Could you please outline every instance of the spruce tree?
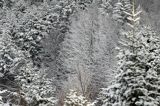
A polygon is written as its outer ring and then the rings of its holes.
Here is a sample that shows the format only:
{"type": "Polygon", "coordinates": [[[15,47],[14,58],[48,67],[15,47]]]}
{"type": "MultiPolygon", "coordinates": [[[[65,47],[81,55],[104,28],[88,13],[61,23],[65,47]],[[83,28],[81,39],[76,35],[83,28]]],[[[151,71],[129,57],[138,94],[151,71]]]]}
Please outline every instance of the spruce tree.
{"type": "Polygon", "coordinates": [[[118,60],[118,71],[121,73],[117,76],[117,80],[115,84],[102,91],[102,96],[101,101],[102,99],[103,105],[101,106],[159,106],[160,104],[160,79],[158,73],[157,68],[155,64],[158,64],[159,57],[157,53],[158,53],[159,49],[159,39],[158,37],[152,29],[148,26],[138,26],[138,23],[137,25],[139,19],[138,14],[139,16],[140,11],[136,12],[135,9],[135,4],[134,0],[133,0],[132,7],[132,12],[130,13],[125,13],[131,16],[127,19],[131,22],[127,24],[131,27],[131,30],[123,33],[124,37],[120,42],[121,47],[120,45],[117,49],[119,52],[117,56],[118,60]]]}
{"type": "Polygon", "coordinates": [[[36,68],[33,68],[33,66],[32,62],[26,60],[25,63],[26,64],[22,67],[20,69],[17,73],[19,76],[17,76],[17,82],[19,82],[21,86],[21,93],[24,95],[22,95],[26,100],[29,105],[30,106],[53,106],[55,105],[57,101],[55,97],[56,88],[53,84],[53,79],[49,78],[47,78],[47,71],[49,71],[45,68],[44,67],[40,69],[36,68]]]}

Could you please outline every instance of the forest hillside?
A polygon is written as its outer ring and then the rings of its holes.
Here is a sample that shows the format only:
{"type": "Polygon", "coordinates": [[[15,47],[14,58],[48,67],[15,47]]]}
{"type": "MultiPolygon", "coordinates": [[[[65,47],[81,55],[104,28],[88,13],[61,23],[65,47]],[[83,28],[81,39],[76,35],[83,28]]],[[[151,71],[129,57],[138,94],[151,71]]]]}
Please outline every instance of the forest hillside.
{"type": "Polygon", "coordinates": [[[160,106],[160,34],[160,0],[0,0],[0,106],[160,106]]]}

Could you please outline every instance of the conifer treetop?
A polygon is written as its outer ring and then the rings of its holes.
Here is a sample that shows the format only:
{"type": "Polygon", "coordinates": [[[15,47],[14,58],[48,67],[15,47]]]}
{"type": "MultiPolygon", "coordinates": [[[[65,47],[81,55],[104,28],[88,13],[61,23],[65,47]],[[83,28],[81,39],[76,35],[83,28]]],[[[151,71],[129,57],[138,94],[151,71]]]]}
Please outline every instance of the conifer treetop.
{"type": "Polygon", "coordinates": [[[124,11],[125,14],[129,16],[128,18],[127,16],[127,20],[130,21],[126,24],[129,25],[133,30],[138,23],[139,23],[140,17],[141,16],[139,16],[142,11],[141,10],[137,10],[135,6],[135,0],[132,0],[132,7],[131,12],[124,11]]]}

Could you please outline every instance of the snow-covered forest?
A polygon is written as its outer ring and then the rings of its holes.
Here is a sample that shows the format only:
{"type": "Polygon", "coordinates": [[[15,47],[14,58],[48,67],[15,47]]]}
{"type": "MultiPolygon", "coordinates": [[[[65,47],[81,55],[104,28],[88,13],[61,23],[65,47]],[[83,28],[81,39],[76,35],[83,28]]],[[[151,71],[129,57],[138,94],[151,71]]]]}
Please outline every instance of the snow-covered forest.
{"type": "Polygon", "coordinates": [[[160,34],[160,0],[0,0],[0,106],[160,106],[160,34]]]}

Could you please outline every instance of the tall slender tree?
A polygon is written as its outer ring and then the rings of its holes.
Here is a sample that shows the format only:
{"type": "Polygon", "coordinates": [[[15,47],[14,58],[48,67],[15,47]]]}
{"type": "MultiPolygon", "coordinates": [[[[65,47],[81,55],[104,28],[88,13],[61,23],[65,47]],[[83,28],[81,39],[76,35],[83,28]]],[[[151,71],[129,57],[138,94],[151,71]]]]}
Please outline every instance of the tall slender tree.
{"type": "MultiPolygon", "coordinates": [[[[63,66],[64,70],[68,71],[69,73],[74,75],[78,74],[77,71],[79,71],[83,73],[87,73],[89,79],[91,76],[91,81],[89,85],[86,90],[86,86],[89,83],[85,84],[87,81],[83,80],[81,85],[85,85],[85,91],[84,89],[82,90],[83,94],[87,94],[86,92],[90,89],[91,92],[88,92],[90,96],[94,98],[98,91],[100,87],[104,86],[104,81],[108,79],[107,78],[111,80],[111,76],[110,78],[109,76],[112,72],[110,67],[114,60],[115,59],[111,60],[114,54],[114,43],[112,43],[112,41],[114,42],[113,38],[111,37],[114,33],[114,29],[111,24],[112,22],[108,15],[104,15],[100,14],[97,4],[97,2],[93,2],[96,3],[91,5],[93,6],[89,6],[87,10],[82,12],[80,12],[80,16],[79,19],[72,22],[71,30],[71,33],[68,33],[63,42],[61,52],[61,59],[63,66]],[[104,77],[107,76],[106,78],[104,77]]],[[[81,78],[85,77],[85,75],[81,78]]]]}

